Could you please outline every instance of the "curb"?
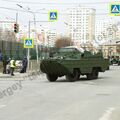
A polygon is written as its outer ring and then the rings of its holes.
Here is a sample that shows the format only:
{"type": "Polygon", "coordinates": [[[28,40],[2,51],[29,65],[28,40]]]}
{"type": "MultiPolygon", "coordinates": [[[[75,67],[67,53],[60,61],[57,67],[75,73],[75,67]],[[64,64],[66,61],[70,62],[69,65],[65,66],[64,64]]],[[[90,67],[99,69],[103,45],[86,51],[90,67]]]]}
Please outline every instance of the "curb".
{"type": "Polygon", "coordinates": [[[29,71],[26,73],[15,73],[15,76],[11,76],[10,74],[0,74],[0,80],[7,80],[5,79],[10,80],[19,80],[17,79],[28,80],[24,78],[29,78],[27,77],[32,78],[33,75],[33,77],[41,74],[43,73],[39,71],[29,71]]]}

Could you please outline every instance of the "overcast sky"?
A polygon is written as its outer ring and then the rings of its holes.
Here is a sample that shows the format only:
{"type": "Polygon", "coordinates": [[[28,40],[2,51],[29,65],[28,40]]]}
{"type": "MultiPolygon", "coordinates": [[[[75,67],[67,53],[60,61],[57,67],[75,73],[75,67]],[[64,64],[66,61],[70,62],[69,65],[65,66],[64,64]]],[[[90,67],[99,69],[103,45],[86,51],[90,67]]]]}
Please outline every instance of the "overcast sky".
{"type": "MultiPolygon", "coordinates": [[[[45,14],[36,14],[36,20],[39,21],[48,21],[48,14],[47,14],[49,10],[58,10],[58,12],[63,13],[64,13],[66,9],[75,6],[81,6],[85,7],[94,8],[96,9],[96,20],[101,19],[107,18],[105,17],[111,18],[111,16],[109,14],[107,15],[99,15],[99,14],[109,13],[109,3],[112,2],[116,2],[113,0],[84,0],[86,1],[81,0],[0,0],[0,16],[0,20],[5,20],[6,18],[12,21],[14,19],[16,19],[16,14],[18,11],[18,22],[23,25],[28,25],[28,21],[31,20],[32,22],[33,18],[33,15],[29,13],[25,12],[21,12],[18,10],[24,10],[22,9],[15,4],[18,4],[22,6],[26,9],[29,8],[33,11],[38,11],[42,13],[47,13],[45,14]],[[16,9],[16,11],[9,10],[5,9],[2,9],[1,7],[16,9]],[[45,8],[44,9],[46,10],[39,10],[41,9],[45,8]],[[40,4],[42,3],[47,3],[45,4],[40,4]],[[67,4],[62,4],[64,3],[69,3],[67,4]],[[103,3],[98,3],[101,2],[103,3]],[[56,3],[58,4],[53,4],[56,3]],[[32,2],[34,1],[34,3],[32,2]],[[49,3],[51,4],[48,4],[49,3]]],[[[48,23],[42,22],[37,24],[38,26],[43,25],[47,26],[52,29],[56,29],[60,32],[62,33],[61,30],[61,28],[65,29],[65,25],[64,23],[65,19],[65,15],[59,15],[58,20],[57,22],[52,23],[48,23]]],[[[117,17],[112,17],[114,19],[120,19],[117,17]]]]}

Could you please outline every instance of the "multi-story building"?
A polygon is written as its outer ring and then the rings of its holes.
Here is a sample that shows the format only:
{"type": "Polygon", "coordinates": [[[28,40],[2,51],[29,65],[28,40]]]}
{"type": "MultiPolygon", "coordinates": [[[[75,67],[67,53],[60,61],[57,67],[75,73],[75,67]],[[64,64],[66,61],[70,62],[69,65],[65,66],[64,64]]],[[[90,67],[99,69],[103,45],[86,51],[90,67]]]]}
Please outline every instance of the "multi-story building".
{"type": "Polygon", "coordinates": [[[120,23],[117,24],[117,25],[116,38],[118,40],[120,40],[120,23]]]}
{"type": "Polygon", "coordinates": [[[16,37],[14,31],[14,23],[12,22],[6,21],[2,21],[1,19],[0,24],[0,41],[15,41],[16,39],[16,37]]]}
{"type": "Polygon", "coordinates": [[[13,32],[14,28],[14,23],[12,22],[7,21],[9,22],[6,21],[0,21],[0,29],[7,30],[12,30],[13,32]]]}
{"type": "Polygon", "coordinates": [[[57,38],[57,34],[56,30],[49,30],[48,33],[48,38],[47,36],[48,40],[48,44],[47,42],[48,46],[53,47],[55,46],[55,43],[57,38]]]}
{"type": "Polygon", "coordinates": [[[112,40],[116,38],[116,34],[117,30],[116,21],[112,19],[108,19],[110,18],[106,19],[98,20],[96,21],[95,30],[95,39],[99,42],[97,43],[101,43],[100,44],[110,40],[112,40]]]}
{"type": "Polygon", "coordinates": [[[56,30],[42,29],[41,32],[38,33],[38,43],[39,43],[44,46],[54,47],[55,45],[56,40],[57,38],[57,34],[56,30]]]}
{"type": "Polygon", "coordinates": [[[105,21],[101,20],[101,25],[101,26],[100,25],[100,23],[98,28],[97,31],[99,33],[95,34],[103,37],[100,38],[104,38],[99,41],[101,42],[102,40],[102,44],[100,45],[102,49],[103,53],[105,57],[109,56],[118,55],[120,56],[120,41],[119,43],[120,39],[120,24],[119,24],[115,21],[111,19],[106,19],[108,20],[103,20],[105,21]],[[104,37],[105,35],[107,37],[104,37]],[[100,30],[100,27],[101,27],[101,28],[100,30]],[[101,31],[103,32],[100,32],[101,31]],[[104,33],[104,36],[103,35],[104,33]]]}
{"type": "Polygon", "coordinates": [[[68,9],[68,15],[66,19],[66,23],[68,30],[67,30],[69,35],[70,35],[71,38],[74,43],[79,46],[79,44],[83,43],[87,43],[91,42],[90,43],[94,40],[95,26],[95,9],[89,8],[79,7],[75,7],[77,8],[72,8],[68,9]]]}

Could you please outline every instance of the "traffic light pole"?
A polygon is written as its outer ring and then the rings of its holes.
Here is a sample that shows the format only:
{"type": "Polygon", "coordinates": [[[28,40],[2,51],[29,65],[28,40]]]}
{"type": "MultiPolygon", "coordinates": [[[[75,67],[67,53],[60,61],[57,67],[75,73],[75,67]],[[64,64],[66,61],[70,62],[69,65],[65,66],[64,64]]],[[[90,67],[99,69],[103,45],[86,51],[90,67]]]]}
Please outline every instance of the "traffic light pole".
{"type": "Polygon", "coordinates": [[[37,38],[36,34],[37,36],[36,30],[37,32],[36,25],[36,17],[34,12],[30,12],[33,14],[34,20],[34,25],[35,37],[36,49],[36,53],[37,65],[39,61],[38,54],[38,42],[37,38]]]}
{"type": "Polygon", "coordinates": [[[16,14],[16,23],[18,23],[18,11],[16,14]]]}
{"type": "MultiPolygon", "coordinates": [[[[30,67],[30,49],[29,47],[27,53],[28,65],[28,71],[30,67]]],[[[29,39],[31,37],[30,34],[30,20],[29,22],[29,26],[28,24],[29,28],[28,27],[29,30],[29,39]]]]}
{"type": "Polygon", "coordinates": [[[14,32],[16,37],[16,33],[18,32],[18,24],[17,26],[18,20],[18,13],[16,13],[16,19],[14,25],[14,32]]]}

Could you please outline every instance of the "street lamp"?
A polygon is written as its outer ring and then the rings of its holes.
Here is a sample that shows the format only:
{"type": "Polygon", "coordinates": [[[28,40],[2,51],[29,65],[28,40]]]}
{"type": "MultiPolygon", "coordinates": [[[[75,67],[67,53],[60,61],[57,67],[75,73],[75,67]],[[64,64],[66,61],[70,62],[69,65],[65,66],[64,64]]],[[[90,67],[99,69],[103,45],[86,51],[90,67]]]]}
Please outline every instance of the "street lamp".
{"type": "MultiPolygon", "coordinates": [[[[36,48],[36,52],[37,62],[38,64],[38,46],[36,34],[36,17],[35,12],[31,11],[31,9],[29,8],[27,9],[22,6],[18,4],[16,4],[17,6],[23,9],[27,12],[31,13],[33,15],[34,29],[35,34],[36,48]]],[[[39,9],[36,11],[41,10],[45,10],[45,8],[41,8],[43,9],[39,9]]],[[[29,57],[29,48],[28,50],[28,55],[29,57]]],[[[30,20],[29,22],[29,28],[30,26],[30,20]]],[[[30,32],[28,33],[30,34],[30,32]]],[[[30,37],[30,35],[28,36],[30,37]]],[[[29,59],[30,58],[28,58],[28,59],[29,59]]]]}
{"type": "Polygon", "coordinates": [[[119,43],[120,41],[116,41],[116,43],[119,43]]]}

